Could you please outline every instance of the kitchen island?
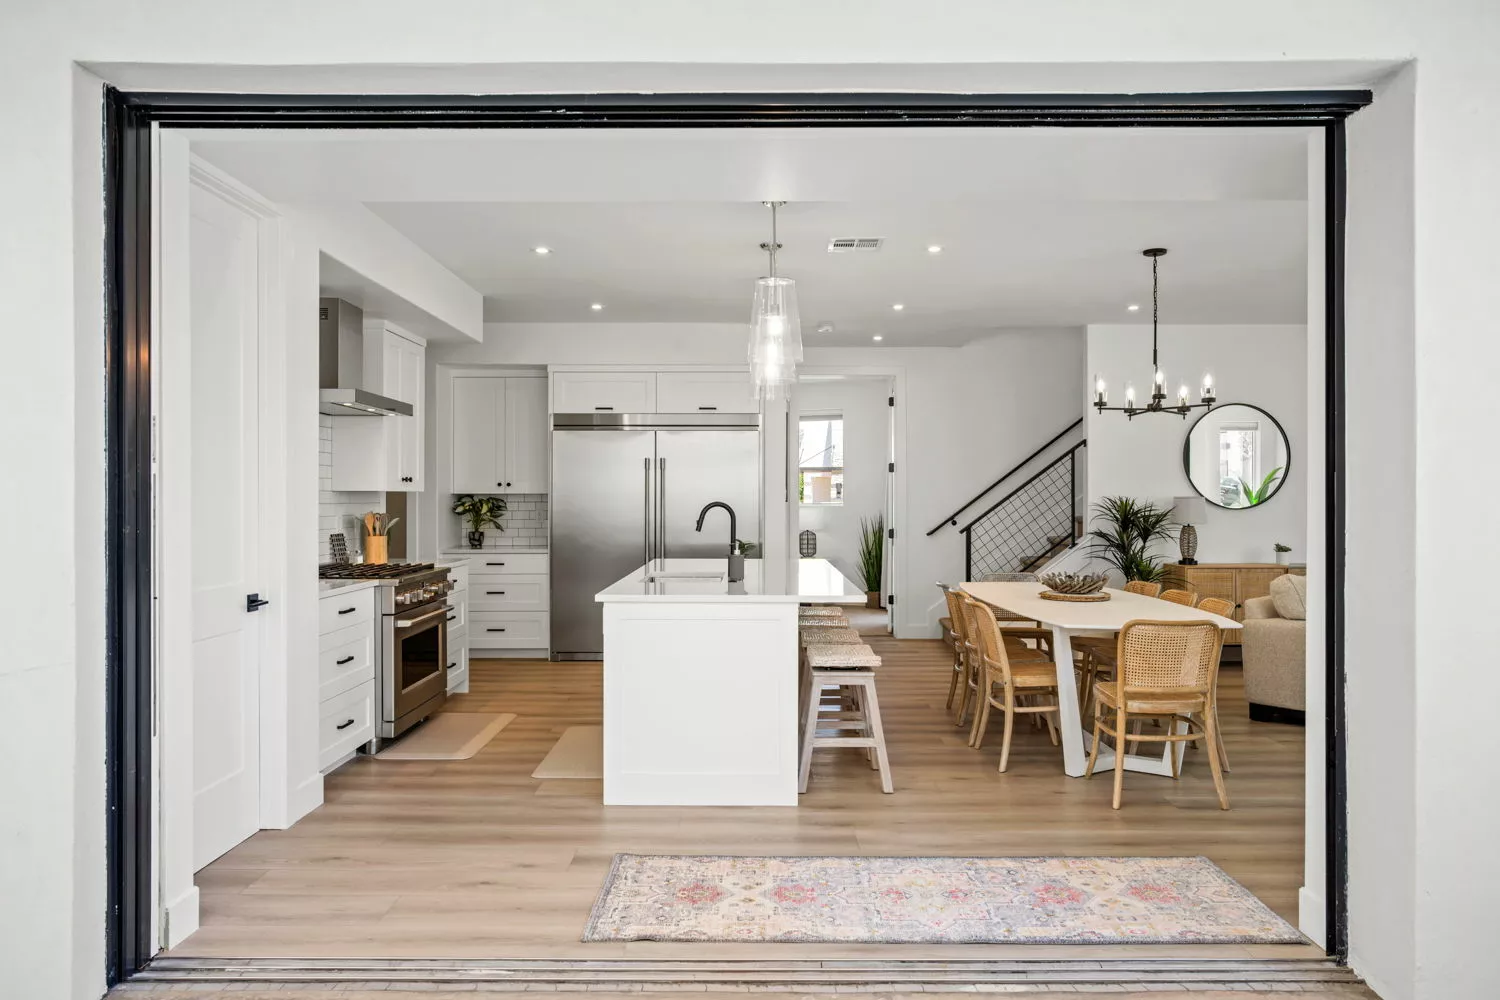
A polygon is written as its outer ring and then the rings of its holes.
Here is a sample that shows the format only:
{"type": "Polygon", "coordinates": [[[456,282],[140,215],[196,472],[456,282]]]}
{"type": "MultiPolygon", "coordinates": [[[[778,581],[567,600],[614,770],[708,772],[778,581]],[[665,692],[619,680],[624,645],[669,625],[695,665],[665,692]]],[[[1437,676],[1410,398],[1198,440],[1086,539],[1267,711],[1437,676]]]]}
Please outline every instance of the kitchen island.
{"type": "Polygon", "coordinates": [[[798,605],[805,603],[863,604],[864,593],[824,559],[798,559],[797,593],[765,593],[761,560],[745,560],[744,581],[729,583],[725,559],[664,559],[644,565],[595,596],[604,608],[604,802],[611,805],[797,805],[798,605]]]}

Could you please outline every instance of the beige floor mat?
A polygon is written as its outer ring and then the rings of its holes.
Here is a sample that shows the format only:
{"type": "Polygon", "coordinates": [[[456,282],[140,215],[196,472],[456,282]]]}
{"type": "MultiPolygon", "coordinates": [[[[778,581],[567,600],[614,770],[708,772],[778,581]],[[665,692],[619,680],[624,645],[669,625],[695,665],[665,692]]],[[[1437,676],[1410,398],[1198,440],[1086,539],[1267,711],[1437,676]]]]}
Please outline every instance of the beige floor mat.
{"type": "Polygon", "coordinates": [[[533,773],[531,777],[542,779],[599,779],[603,777],[602,761],[603,753],[603,729],[601,725],[568,727],[533,773]]]}
{"type": "Polygon", "coordinates": [[[510,713],[474,713],[442,712],[409,732],[395,744],[381,751],[377,756],[382,760],[462,760],[471,758],[517,716],[510,713]]]}

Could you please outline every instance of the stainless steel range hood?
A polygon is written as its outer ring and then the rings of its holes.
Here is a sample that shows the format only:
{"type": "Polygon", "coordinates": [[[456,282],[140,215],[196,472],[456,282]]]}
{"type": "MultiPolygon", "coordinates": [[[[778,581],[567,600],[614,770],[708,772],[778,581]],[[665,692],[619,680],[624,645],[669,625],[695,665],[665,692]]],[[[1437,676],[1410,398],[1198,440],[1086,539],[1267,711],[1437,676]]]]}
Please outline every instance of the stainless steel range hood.
{"type": "Polygon", "coordinates": [[[335,298],[320,298],[320,315],[319,374],[320,378],[319,413],[337,416],[372,416],[413,415],[414,409],[411,404],[383,396],[365,389],[363,368],[364,350],[363,311],[347,301],[335,298]]]}

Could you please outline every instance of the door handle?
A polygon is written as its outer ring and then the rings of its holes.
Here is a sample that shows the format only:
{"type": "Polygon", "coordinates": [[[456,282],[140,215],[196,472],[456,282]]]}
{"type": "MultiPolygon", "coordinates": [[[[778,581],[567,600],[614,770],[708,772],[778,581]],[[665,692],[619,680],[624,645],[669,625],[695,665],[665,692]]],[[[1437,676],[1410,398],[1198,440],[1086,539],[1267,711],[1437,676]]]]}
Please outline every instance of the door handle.
{"type": "Polygon", "coordinates": [[[644,457],[643,463],[644,504],[643,513],[643,563],[649,569],[652,558],[652,540],[653,524],[651,470],[651,457],[644,457]]]}
{"type": "Polygon", "coordinates": [[[657,459],[657,555],[666,560],[666,459],[657,459]]]}
{"type": "Polygon", "coordinates": [[[247,594],[246,603],[246,609],[247,613],[256,612],[261,608],[269,604],[269,600],[261,599],[258,593],[247,594]]]}
{"type": "Polygon", "coordinates": [[[414,626],[428,621],[438,617],[445,616],[450,609],[445,606],[414,619],[397,619],[394,624],[396,628],[405,628],[414,626]]]}

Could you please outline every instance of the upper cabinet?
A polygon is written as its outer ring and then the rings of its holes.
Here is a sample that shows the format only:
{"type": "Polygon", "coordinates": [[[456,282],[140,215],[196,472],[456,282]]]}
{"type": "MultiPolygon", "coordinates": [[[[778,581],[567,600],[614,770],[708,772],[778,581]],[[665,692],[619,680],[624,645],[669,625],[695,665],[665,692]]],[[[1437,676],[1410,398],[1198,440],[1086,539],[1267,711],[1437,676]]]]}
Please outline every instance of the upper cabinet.
{"type": "Polygon", "coordinates": [[[759,413],[760,407],[747,371],[652,371],[601,370],[554,372],[552,376],[552,413],[618,412],[623,413],[759,413]]]}
{"type": "Polygon", "coordinates": [[[554,373],[552,377],[553,397],[552,412],[560,413],[618,412],[625,413],[651,413],[656,411],[657,373],[637,371],[570,371],[554,373]]]}
{"type": "Polygon", "coordinates": [[[364,387],[381,394],[413,405],[413,415],[333,417],[332,488],[337,491],[419,491],[423,489],[425,405],[425,341],[380,319],[367,319],[364,328],[364,387]]]}
{"type": "Polygon", "coordinates": [[[452,379],[451,486],[452,493],[519,493],[538,494],[547,492],[547,430],[546,379],[537,377],[457,376],[452,379]]]}
{"type": "Polygon", "coordinates": [[[744,372],[662,372],[657,375],[657,413],[688,413],[705,412],[750,413],[759,412],[760,406],[748,373],[744,372]]]}

